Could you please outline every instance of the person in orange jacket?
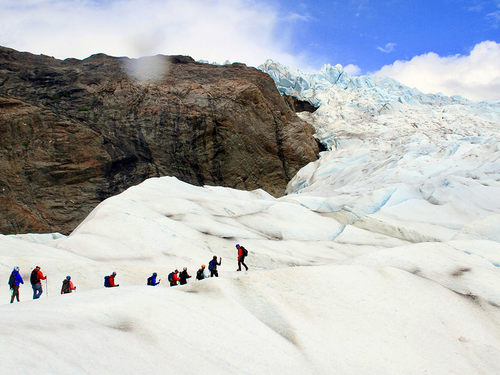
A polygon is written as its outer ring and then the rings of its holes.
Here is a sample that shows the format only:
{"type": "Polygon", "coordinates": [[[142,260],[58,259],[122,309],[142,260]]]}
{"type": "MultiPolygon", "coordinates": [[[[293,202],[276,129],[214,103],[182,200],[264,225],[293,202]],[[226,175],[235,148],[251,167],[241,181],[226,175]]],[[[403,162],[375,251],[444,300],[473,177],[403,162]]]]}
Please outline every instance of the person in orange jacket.
{"type": "Polygon", "coordinates": [[[32,285],[33,291],[33,299],[37,299],[42,295],[43,291],[41,283],[41,280],[46,280],[47,278],[48,277],[44,276],[39,266],[36,266],[34,270],[32,271],[30,279],[32,285]]]}
{"type": "Polygon", "coordinates": [[[70,276],[67,276],[63,281],[62,285],[61,294],[65,294],[70,293],[74,290],[76,290],[76,288],[73,284],[70,276]]]}

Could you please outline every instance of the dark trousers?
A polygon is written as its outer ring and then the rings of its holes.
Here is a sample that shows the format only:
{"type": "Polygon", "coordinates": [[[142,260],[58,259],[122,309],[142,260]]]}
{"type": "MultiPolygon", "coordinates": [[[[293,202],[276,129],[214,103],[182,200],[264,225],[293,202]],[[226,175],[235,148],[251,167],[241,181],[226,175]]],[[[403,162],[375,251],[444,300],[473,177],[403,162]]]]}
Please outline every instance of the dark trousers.
{"type": "Polygon", "coordinates": [[[218,271],[216,270],[211,270],[210,273],[210,277],[218,277],[218,271]]]}
{"type": "Polygon", "coordinates": [[[247,271],[248,269],[248,268],[246,264],[244,262],[245,257],[243,256],[239,258],[238,263],[238,271],[241,271],[241,265],[243,265],[247,271]]]}
{"type": "Polygon", "coordinates": [[[10,303],[13,303],[15,298],[16,298],[18,302],[20,301],[19,296],[19,285],[18,285],[11,288],[12,292],[11,300],[10,303]]]}

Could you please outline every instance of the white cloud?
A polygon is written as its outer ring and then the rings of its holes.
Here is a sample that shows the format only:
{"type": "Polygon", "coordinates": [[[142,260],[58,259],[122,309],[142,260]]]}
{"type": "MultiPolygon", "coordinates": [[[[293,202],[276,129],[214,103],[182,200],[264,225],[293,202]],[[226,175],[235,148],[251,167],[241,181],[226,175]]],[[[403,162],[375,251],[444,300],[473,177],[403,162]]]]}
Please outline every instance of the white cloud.
{"type": "Polygon", "coordinates": [[[442,57],[432,52],[414,57],[409,61],[397,61],[390,65],[384,66],[375,74],[394,78],[402,83],[419,89],[425,92],[441,92],[448,95],[460,95],[475,100],[484,100],[495,101],[500,100],[500,44],[493,41],[485,41],[476,45],[471,51],[469,55],[458,55],[442,57]]]}
{"type": "Polygon", "coordinates": [[[299,15],[290,19],[280,18],[278,10],[259,0],[192,0],[188,1],[160,0],[112,0],[108,1],[80,0],[1,0],[0,5],[2,20],[0,27],[0,45],[34,53],[41,53],[59,58],[73,57],[84,58],[95,53],[102,52],[110,55],[135,57],[158,54],[185,54],[197,59],[221,62],[226,60],[244,62],[250,65],[258,65],[270,57],[291,65],[303,65],[303,59],[288,52],[290,45],[286,33],[276,32],[286,28],[286,23],[295,21],[299,15]]]}
{"type": "Polygon", "coordinates": [[[397,44],[392,42],[388,42],[390,43],[385,43],[387,44],[383,47],[378,46],[376,47],[377,49],[378,50],[385,53],[389,53],[393,51],[395,48],[397,44]]]}
{"type": "Polygon", "coordinates": [[[359,66],[352,64],[348,64],[348,65],[344,67],[344,71],[348,74],[352,76],[355,76],[361,74],[361,69],[359,66]]]}

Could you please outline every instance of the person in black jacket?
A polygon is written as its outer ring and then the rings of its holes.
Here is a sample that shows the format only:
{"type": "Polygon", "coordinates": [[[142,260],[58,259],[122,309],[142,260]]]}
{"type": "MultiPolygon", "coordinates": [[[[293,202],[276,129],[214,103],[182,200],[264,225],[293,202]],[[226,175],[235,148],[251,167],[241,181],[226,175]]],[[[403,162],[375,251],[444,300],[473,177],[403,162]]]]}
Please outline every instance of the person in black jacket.
{"type": "Polygon", "coordinates": [[[202,280],[206,278],[206,276],[204,272],[205,268],[205,267],[204,263],[199,270],[197,272],[196,279],[198,280],[202,280]]]}
{"type": "Polygon", "coordinates": [[[187,283],[187,279],[192,277],[188,274],[186,266],[184,267],[182,272],[179,275],[179,281],[180,285],[185,285],[187,283]]]}

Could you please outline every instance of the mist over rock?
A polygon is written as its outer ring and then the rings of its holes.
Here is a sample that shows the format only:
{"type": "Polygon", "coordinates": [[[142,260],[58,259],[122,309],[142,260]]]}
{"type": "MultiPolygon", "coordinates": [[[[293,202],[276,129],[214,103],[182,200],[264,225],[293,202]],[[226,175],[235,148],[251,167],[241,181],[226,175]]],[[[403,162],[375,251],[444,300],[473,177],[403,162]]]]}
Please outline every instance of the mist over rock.
{"type": "Polygon", "coordinates": [[[20,52],[0,46],[0,202],[0,233],[10,233],[60,231],[68,234],[100,201],[150,177],[170,175],[196,185],[216,185],[244,189],[262,188],[274,195],[283,195],[288,182],[302,166],[317,159],[318,145],[312,136],[314,131],[311,125],[298,118],[278,92],[272,79],[265,73],[241,64],[220,66],[198,63],[186,56],[158,56],[139,59],[120,58],[97,54],[83,60],[72,59],[60,60],[51,57],[20,52]]]}

